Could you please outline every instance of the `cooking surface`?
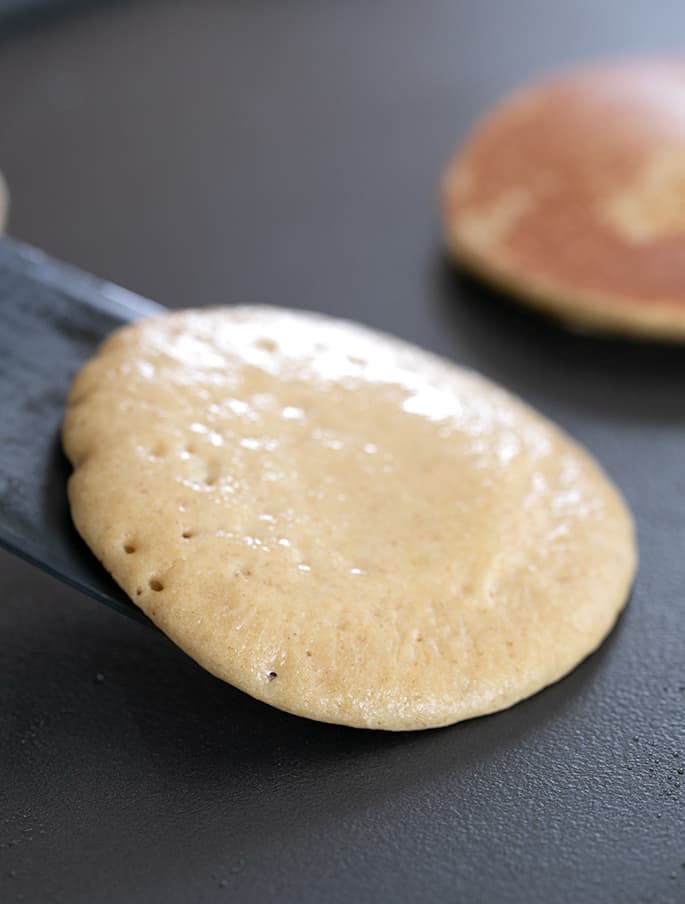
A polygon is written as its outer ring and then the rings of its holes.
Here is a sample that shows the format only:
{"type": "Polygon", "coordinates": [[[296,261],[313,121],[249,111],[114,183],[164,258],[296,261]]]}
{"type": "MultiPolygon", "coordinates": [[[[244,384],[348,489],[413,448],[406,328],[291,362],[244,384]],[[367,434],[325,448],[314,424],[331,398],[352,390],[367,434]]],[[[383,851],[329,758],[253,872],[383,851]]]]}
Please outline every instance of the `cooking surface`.
{"type": "Polygon", "coordinates": [[[681,901],[685,896],[685,724],[684,352],[569,335],[458,277],[442,259],[435,210],[436,178],[458,135],[486,102],[538,70],[601,52],[673,48],[685,24],[685,10],[672,3],[651,14],[649,3],[520,3],[490,3],[112,3],[11,31],[0,52],[0,163],[12,192],[11,234],[170,306],[253,301],[312,308],[351,317],[417,342],[502,382],[563,425],[594,452],[623,489],[637,516],[642,561],[632,601],[607,644],[567,679],[506,713],[414,736],[375,734],[311,723],[271,710],[209,677],[160,635],[78,594],[9,555],[0,555],[0,775],[0,901],[373,901],[378,899],[492,901],[681,901]]]}

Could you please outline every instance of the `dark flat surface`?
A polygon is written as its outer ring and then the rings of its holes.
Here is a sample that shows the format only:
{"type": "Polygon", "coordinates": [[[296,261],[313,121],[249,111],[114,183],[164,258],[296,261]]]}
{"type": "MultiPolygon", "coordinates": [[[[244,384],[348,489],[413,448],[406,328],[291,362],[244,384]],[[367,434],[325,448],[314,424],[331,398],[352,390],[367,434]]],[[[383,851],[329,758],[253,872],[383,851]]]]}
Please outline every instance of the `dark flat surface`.
{"type": "Polygon", "coordinates": [[[15,34],[0,46],[0,162],[13,190],[12,234],[170,306],[235,301],[265,301],[324,310],[379,326],[481,370],[519,392],[590,446],[622,487],[638,517],[642,563],[632,602],[608,643],[568,679],[508,712],[440,731],[404,736],[373,734],[311,723],[270,710],[210,678],[158,634],[125,619],[7,555],[0,557],[0,900],[102,902],[260,901],[675,902],[685,901],[684,726],[685,686],[685,353],[570,336],[454,276],[440,258],[434,206],[436,176],[457,135],[485,102],[536,70],[600,52],[675,47],[685,31],[685,8],[679,3],[513,3],[222,3],[208,2],[112,4],[15,34]]]}

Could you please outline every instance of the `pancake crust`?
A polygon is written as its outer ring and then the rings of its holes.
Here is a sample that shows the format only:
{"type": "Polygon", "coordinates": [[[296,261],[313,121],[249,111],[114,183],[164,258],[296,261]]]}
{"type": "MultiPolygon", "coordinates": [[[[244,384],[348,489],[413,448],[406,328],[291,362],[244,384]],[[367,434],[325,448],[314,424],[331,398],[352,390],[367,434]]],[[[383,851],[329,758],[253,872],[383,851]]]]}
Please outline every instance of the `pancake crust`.
{"type": "Polygon", "coordinates": [[[362,727],[401,730],[438,726],[505,708],[564,675],[601,643],[625,603],[636,565],[632,520],[619,494],[593,460],[564,434],[515,398],[478,376],[402,342],[346,322],[273,308],[240,307],[176,313],[130,325],[113,335],[78,375],[71,390],[63,430],[64,448],[75,469],[68,486],[73,518],[83,538],[125,591],[178,645],[214,674],[275,707],[315,719],[362,727]]]}
{"type": "Polygon", "coordinates": [[[530,86],[497,106],[481,121],[448,166],[442,183],[442,209],[448,245],[467,267],[525,300],[580,326],[666,339],[685,339],[685,60],[644,60],[586,67],[530,86]]]}

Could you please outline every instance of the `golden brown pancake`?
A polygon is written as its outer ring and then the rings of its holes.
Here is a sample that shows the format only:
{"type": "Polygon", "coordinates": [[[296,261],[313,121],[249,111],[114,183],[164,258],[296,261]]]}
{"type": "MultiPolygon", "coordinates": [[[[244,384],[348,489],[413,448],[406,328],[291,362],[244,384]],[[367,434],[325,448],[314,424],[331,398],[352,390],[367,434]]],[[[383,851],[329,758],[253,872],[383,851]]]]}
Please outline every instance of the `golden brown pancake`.
{"type": "Polygon", "coordinates": [[[212,673],[276,707],[311,718],[369,728],[416,729],[442,725],[507,707],[564,675],[602,642],[625,602],[636,565],[632,521],[619,494],[594,461],[563,433],[515,398],[480,377],[407,344],[357,326],[311,314],[249,307],[178,313],[126,327],[109,339],[78,375],[70,395],[63,431],[65,451],[76,469],[68,484],[72,513],[79,532],[123,589],[172,639],[212,673]]]}
{"type": "Polygon", "coordinates": [[[448,245],[466,267],[531,303],[580,326],[667,339],[685,339],[685,60],[646,60],[590,66],[531,85],[498,105],[478,124],[446,170],[442,185],[442,208],[448,245]]]}

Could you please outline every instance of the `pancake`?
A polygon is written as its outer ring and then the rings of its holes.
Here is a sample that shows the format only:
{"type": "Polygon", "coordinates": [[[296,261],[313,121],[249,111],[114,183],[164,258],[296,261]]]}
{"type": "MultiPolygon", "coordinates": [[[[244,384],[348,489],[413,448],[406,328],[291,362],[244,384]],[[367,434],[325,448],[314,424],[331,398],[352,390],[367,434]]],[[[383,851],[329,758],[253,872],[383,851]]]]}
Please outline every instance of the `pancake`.
{"type": "Polygon", "coordinates": [[[601,643],[625,603],[636,565],[632,521],[620,495],[587,453],[526,405],[477,375],[395,339],[346,322],[268,307],[239,307],[175,313],[127,326],[112,336],[78,374],[71,391],[63,427],[64,450],[75,468],[68,489],[74,523],[83,538],[129,596],[166,634],[210,672],[263,701],[303,717],[361,727],[400,730],[440,726],[507,707],[563,676],[601,643]]]}
{"type": "Polygon", "coordinates": [[[524,300],[581,327],[665,339],[685,339],[685,60],[644,60],[591,66],[530,85],[495,108],[478,124],[448,166],[442,184],[442,210],[448,246],[466,267],[524,300]]]}

